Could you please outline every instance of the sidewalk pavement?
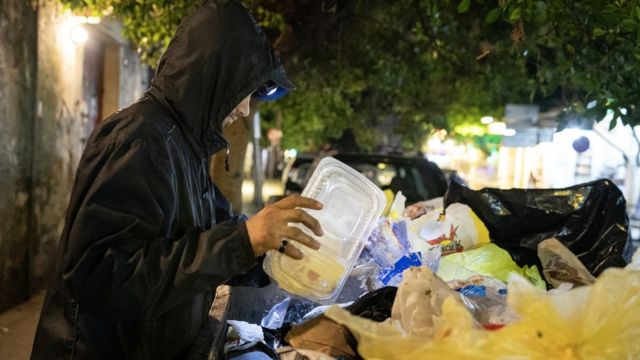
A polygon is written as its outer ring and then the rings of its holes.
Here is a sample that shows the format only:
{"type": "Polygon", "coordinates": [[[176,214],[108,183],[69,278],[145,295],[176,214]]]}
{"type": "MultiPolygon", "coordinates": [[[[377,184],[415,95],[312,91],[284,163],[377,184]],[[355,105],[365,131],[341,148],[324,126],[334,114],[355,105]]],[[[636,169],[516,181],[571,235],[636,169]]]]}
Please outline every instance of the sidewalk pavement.
{"type": "Polygon", "coordinates": [[[28,301],[0,314],[0,359],[5,360],[24,360],[30,358],[31,351],[37,325],[44,298],[44,291],[34,296],[28,301]]]}

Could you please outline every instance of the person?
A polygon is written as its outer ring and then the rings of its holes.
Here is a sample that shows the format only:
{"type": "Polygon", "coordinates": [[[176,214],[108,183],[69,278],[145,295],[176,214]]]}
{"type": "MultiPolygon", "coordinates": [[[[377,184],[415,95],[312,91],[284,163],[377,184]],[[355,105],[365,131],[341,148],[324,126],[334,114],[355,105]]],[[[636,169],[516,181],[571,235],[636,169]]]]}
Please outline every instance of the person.
{"type": "Polygon", "coordinates": [[[221,128],[249,114],[249,99],[256,92],[269,94],[273,88],[292,89],[279,59],[260,28],[244,7],[234,0],[210,0],[181,23],[159,63],[156,75],[149,89],[141,100],[107,118],[94,129],[79,163],[53,274],[39,322],[32,352],[32,359],[174,359],[207,357],[213,338],[207,322],[215,288],[260,266],[259,257],[274,248],[299,260],[305,247],[318,249],[319,245],[311,236],[287,224],[300,222],[318,236],[323,233],[318,221],[302,209],[320,209],[322,205],[314,200],[298,196],[288,197],[263,209],[251,218],[233,215],[228,202],[212,182],[207,168],[210,155],[229,147],[221,128]]]}

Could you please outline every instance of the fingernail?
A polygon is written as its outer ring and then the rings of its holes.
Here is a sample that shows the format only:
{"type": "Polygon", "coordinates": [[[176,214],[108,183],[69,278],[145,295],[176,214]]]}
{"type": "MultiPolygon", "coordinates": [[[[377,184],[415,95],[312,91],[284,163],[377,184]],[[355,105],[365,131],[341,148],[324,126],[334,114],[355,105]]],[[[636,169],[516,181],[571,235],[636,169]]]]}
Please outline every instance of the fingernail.
{"type": "Polygon", "coordinates": [[[316,203],[318,209],[322,209],[323,208],[323,204],[319,202],[316,203]]]}
{"type": "Polygon", "coordinates": [[[316,250],[318,250],[321,246],[321,244],[320,243],[316,241],[313,245],[315,245],[312,247],[316,250]]]}

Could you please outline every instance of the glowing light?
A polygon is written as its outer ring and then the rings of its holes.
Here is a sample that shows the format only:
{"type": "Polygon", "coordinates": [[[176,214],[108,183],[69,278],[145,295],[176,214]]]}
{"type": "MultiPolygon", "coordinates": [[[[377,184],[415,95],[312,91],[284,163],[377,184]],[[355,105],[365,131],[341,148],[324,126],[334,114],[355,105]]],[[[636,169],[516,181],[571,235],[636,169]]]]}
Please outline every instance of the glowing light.
{"type": "Polygon", "coordinates": [[[102,19],[99,17],[73,16],[69,16],[58,26],[58,35],[62,41],[60,43],[66,43],[65,48],[65,52],[70,52],[74,51],[74,46],[82,45],[88,41],[90,36],[86,26],[95,25],[101,23],[102,19]]]}
{"type": "Polygon", "coordinates": [[[490,116],[485,116],[480,119],[482,124],[488,125],[494,122],[494,118],[490,116]]]}
{"type": "Polygon", "coordinates": [[[506,124],[503,122],[494,122],[488,125],[488,130],[489,134],[496,135],[503,135],[505,130],[506,130],[506,124]]]}
{"type": "Polygon", "coordinates": [[[453,140],[449,139],[447,139],[444,143],[445,148],[449,149],[450,150],[454,148],[455,146],[455,142],[453,140]]]}
{"type": "Polygon", "coordinates": [[[443,147],[443,143],[442,142],[439,138],[434,136],[434,137],[429,138],[428,142],[427,143],[427,147],[428,147],[430,151],[435,151],[439,150],[443,147]]]}
{"type": "Polygon", "coordinates": [[[511,128],[507,128],[503,131],[503,135],[506,136],[512,136],[516,135],[516,130],[511,128]]]}
{"type": "Polygon", "coordinates": [[[295,158],[297,155],[297,150],[292,148],[293,149],[286,149],[284,153],[285,157],[290,158],[295,158]]]}
{"type": "Polygon", "coordinates": [[[84,27],[83,25],[79,24],[74,26],[70,29],[70,36],[72,41],[78,45],[86,43],[89,37],[89,35],[87,31],[84,27]]]}
{"type": "Polygon", "coordinates": [[[92,24],[98,24],[100,23],[102,19],[99,17],[82,17],[80,21],[81,23],[92,24]]]}

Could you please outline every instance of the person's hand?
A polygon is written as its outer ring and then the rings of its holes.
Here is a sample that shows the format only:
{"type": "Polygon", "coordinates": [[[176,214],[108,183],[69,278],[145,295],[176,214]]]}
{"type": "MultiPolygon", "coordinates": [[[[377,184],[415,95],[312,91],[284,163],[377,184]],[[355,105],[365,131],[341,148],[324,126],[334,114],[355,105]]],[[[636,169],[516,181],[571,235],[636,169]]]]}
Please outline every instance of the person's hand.
{"type": "Polygon", "coordinates": [[[291,195],[275,203],[266,206],[258,213],[245,222],[255,257],[265,254],[268,250],[283,248],[284,254],[296,259],[301,259],[305,255],[293,244],[296,242],[317,250],[321,245],[310,236],[299,229],[288,225],[288,223],[301,223],[318,236],[324,235],[319,221],[300,208],[319,210],[323,204],[313,199],[296,195],[291,195]],[[283,239],[286,241],[283,246],[283,239]]]}

